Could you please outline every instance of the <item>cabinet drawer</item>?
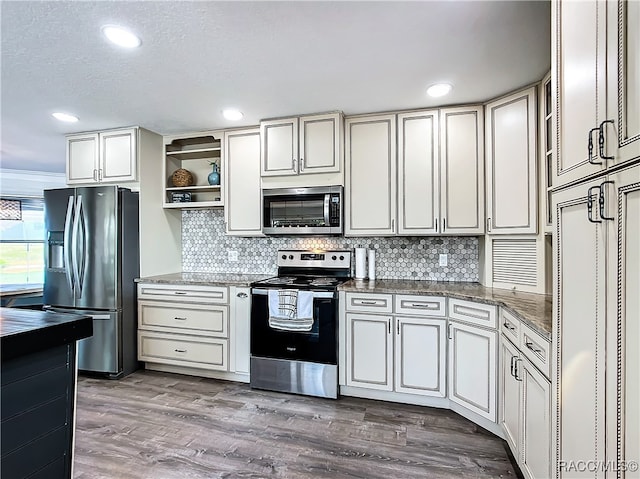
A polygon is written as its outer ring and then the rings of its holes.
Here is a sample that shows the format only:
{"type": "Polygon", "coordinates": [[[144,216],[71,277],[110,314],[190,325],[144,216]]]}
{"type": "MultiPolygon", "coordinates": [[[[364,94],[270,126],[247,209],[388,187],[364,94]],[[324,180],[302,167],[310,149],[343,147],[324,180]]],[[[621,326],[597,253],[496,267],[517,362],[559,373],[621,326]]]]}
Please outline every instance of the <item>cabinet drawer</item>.
{"type": "Polygon", "coordinates": [[[187,285],[165,284],[140,283],[138,286],[138,299],[153,299],[167,301],[190,301],[202,303],[228,303],[228,288],[225,286],[209,286],[187,285]]]}
{"type": "Polygon", "coordinates": [[[138,360],[158,363],[221,371],[228,371],[228,340],[182,335],[144,331],[139,331],[138,336],[138,360]]]}
{"type": "Polygon", "coordinates": [[[497,324],[497,306],[456,299],[449,299],[449,318],[458,320],[484,327],[492,328],[496,328],[497,324]]]}
{"type": "Polygon", "coordinates": [[[346,310],[349,311],[382,313],[391,313],[393,310],[393,295],[389,294],[376,294],[346,293],[346,300],[347,301],[346,310]]]}
{"type": "Polygon", "coordinates": [[[527,357],[544,375],[548,380],[550,377],[551,370],[550,359],[550,342],[532,329],[522,323],[520,330],[520,335],[519,348],[523,355],[527,357]]]}
{"type": "Polygon", "coordinates": [[[503,334],[512,341],[514,345],[519,344],[520,328],[520,321],[514,315],[507,311],[503,308],[500,308],[500,327],[502,334],[503,334]]]}
{"type": "Polygon", "coordinates": [[[422,296],[414,295],[395,295],[395,312],[403,314],[421,315],[442,317],[446,316],[445,298],[443,297],[422,296]]]}
{"type": "Polygon", "coordinates": [[[165,328],[170,332],[186,334],[204,334],[209,336],[228,337],[228,306],[213,306],[197,304],[181,304],[179,308],[175,303],[144,301],[139,301],[139,325],[140,329],[151,328],[165,328]]]}

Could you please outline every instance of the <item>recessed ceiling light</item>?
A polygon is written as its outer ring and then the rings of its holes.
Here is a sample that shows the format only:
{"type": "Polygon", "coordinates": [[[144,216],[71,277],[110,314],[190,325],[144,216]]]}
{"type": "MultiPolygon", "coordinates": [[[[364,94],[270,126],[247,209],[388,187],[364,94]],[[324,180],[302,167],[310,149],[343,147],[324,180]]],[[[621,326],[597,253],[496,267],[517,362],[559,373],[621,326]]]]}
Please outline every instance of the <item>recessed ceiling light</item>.
{"type": "Polygon", "coordinates": [[[243,118],[243,116],[244,116],[242,112],[236,109],[226,109],[224,110],[223,111],[223,115],[225,119],[232,121],[237,121],[243,118]]]}
{"type": "Polygon", "coordinates": [[[126,48],[135,48],[141,45],[141,39],[127,29],[116,25],[106,25],[102,27],[102,31],[108,40],[117,45],[126,48]]]}
{"type": "Polygon", "coordinates": [[[452,90],[452,85],[445,83],[439,83],[431,86],[427,89],[427,94],[432,97],[441,97],[446,95],[452,90]]]}
{"type": "Polygon", "coordinates": [[[61,112],[56,112],[51,115],[60,121],[73,123],[78,121],[79,120],[76,116],[69,114],[61,112]]]}

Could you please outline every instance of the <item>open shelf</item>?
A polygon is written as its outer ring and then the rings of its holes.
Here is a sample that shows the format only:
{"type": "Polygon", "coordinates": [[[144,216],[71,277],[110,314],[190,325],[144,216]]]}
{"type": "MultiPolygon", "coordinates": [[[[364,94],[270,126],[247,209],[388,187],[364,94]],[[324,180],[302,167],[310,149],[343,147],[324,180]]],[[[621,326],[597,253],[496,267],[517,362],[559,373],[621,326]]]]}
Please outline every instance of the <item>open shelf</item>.
{"type": "Polygon", "coordinates": [[[221,185],[208,185],[208,176],[213,170],[211,163],[216,162],[222,182],[222,132],[214,132],[210,134],[200,134],[200,136],[186,137],[165,137],[165,178],[163,207],[168,208],[191,208],[216,207],[223,206],[223,202],[221,185]],[[192,185],[186,186],[174,186],[172,180],[173,173],[179,169],[189,170],[193,178],[192,185]]]}

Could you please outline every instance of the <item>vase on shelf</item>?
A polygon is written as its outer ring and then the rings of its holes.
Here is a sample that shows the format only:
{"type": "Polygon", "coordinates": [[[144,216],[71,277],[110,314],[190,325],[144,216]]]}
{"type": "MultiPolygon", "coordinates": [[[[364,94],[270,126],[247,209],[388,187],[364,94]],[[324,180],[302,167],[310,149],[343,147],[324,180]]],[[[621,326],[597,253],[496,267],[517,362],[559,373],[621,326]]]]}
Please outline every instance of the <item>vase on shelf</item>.
{"type": "Polygon", "coordinates": [[[213,169],[211,173],[209,173],[208,177],[208,181],[209,185],[219,185],[220,183],[220,176],[218,166],[216,163],[213,163],[212,166],[213,169]]]}

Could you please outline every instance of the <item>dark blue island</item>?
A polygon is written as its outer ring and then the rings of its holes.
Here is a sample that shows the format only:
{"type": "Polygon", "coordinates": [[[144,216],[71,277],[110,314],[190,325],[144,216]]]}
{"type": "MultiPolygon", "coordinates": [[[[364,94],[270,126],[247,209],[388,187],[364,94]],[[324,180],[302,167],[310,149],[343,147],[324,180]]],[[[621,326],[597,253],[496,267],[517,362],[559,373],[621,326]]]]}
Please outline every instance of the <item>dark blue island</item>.
{"type": "Polygon", "coordinates": [[[0,380],[0,412],[1,416],[0,433],[0,477],[14,479],[71,478],[73,454],[74,413],[76,374],[76,341],[92,335],[92,318],[87,316],[7,308],[0,308],[0,347],[1,357],[0,380]]]}

